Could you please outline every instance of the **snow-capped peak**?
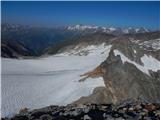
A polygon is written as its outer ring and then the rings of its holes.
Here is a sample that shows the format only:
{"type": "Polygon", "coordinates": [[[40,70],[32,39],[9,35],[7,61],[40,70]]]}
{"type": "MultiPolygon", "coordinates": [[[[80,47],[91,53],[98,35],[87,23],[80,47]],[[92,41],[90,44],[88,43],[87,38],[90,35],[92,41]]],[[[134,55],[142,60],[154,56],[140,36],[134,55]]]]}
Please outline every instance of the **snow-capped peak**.
{"type": "Polygon", "coordinates": [[[139,28],[137,28],[135,29],[136,33],[142,33],[149,32],[149,30],[143,27],[139,28]]]}
{"type": "Polygon", "coordinates": [[[116,28],[112,27],[111,27],[107,29],[111,30],[109,31],[113,31],[118,30],[116,28]]]}
{"type": "Polygon", "coordinates": [[[98,27],[98,26],[84,25],[78,25],[80,24],[73,26],[68,26],[67,29],[70,30],[80,30],[93,29],[97,29],[98,27]]]}
{"type": "Polygon", "coordinates": [[[87,25],[81,25],[77,24],[79,25],[69,26],[66,28],[69,30],[75,30],[86,31],[84,30],[98,31],[96,30],[106,33],[110,33],[110,34],[114,33],[115,35],[115,31],[118,33],[124,34],[128,34],[131,33],[129,34],[142,33],[149,32],[149,30],[143,27],[137,28],[130,27],[126,28],[122,28],[112,27],[99,26],[87,25]]]}

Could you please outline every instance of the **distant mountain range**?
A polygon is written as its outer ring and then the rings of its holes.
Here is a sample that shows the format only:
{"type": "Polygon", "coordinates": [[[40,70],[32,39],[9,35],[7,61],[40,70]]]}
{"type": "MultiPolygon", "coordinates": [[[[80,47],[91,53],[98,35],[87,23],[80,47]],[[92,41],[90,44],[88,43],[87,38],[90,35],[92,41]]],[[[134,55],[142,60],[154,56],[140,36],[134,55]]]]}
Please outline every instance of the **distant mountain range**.
{"type": "Polygon", "coordinates": [[[117,35],[124,34],[132,34],[141,33],[150,32],[150,30],[146,28],[142,27],[138,28],[134,28],[130,27],[126,28],[122,28],[108,27],[93,26],[87,25],[76,25],[72,26],[68,26],[67,29],[73,31],[78,31],[76,30],[81,31],[85,32],[83,31],[94,32],[92,33],[97,32],[101,32],[111,34],[117,35]]]}
{"type": "MultiPolygon", "coordinates": [[[[66,30],[63,26],[63,28],[45,28],[29,26],[18,25],[8,24],[2,24],[1,29],[2,36],[1,37],[2,42],[5,41],[5,43],[15,42],[15,43],[19,44],[19,43],[24,46],[31,50],[32,53],[37,56],[41,55],[46,48],[51,45],[53,45],[60,42],[61,41],[68,39],[69,39],[80,36],[82,34],[78,32],[74,32],[66,30]]],[[[3,53],[2,55],[4,55],[3,53]]]]}
{"type": "MultiPolygon", "coordinates": [[[[133,34],[144,33],[148,33],[152,31],[142,27],[140,28],[130,28],[132,27],[121,29],[123,28],[105,27],[86,25],[79,25],[69,26],[50,28],[38,27],[23,25],[19,25],[4,23],[1,27],[2,35],[1,37],[3,45],[2,48],[2,55],[3,57],[7,57],[32,56],[39,56],[45,54],[45,52],[53,46],[56,46],[54,52],[52,49],[52,53],[54,53],[59,49],[59,43],[60,43],[62,47],[62,43],[67,44],[83,36],[87,36],[88,35],[97,33],[98,34],[109,34],[115,36],[120,36],[130,34],[135,35],[133,34]],[[19,50],[19,54],[9,52],[14,46],[13,44],[11,49],[9,45],[13,43],[17,45],[22,46],[27,50],[29,50],[24,55],[24,51],[21,53],[19,50]],[[65,41],[64,43],[62,42],[65,41]]],[[[16,51],[12,50],[12,52],[16,51]]],[[[18,47],[21,48],[23,47],[18,47]]]]}

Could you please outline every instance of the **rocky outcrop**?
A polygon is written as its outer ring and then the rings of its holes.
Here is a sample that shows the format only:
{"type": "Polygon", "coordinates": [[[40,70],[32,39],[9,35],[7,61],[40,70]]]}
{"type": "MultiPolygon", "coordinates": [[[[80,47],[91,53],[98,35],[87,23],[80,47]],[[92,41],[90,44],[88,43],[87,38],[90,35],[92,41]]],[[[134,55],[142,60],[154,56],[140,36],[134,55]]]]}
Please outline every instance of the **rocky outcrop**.
{"type": "Polygon", "coordinates": [[[90,77],[93,78],[103,76],[104,73],[105,75],[106,71],[106,70],[102,68],[99,66],[92,71],[86,73],[82,75],[79,75],[82,77],[84,77],[78,81],[80,82],[87,80],[86,79],[90,77]]]}
{"type": "Polygon", "coordinates": [[[88,103],[99,104],[114,103],[111,101],[113,101],[112,97],[113,99],[113,93],[112,95],[108,89],[105,88],[107,87],[98,87],[94,89],[92,94],[91,95],[82,97],[76,101],[75,101],[71,104],[76,105],[85,104],[88,103]]]}
{"type": "Polygon", "coordinates": [[[43,108],[30,111],[26,109],[22,111],[18,114],[11,118],[2,118],[2,120],[72,120],[119,120],[141,120],[152,119],[156,120],[160,119],[160,104],[142,102],[141,100],[136,101],[132,100],[128,100],[121,102],[122,103],[116,105],[110,104],[85,104],[77,106],[69,106],[71,105],[65,106],[50,106],[43,108]]]}
{"type": "Polygon", "coordinates": [[[119,55],[115,56],[114,50],[117,49],[123,53],[131,60],[138,64],[143,66],[141,59],[145,52],[141,50],[139,50],[139,47],[135,45],[133,47],[131,42],[123,38],[119,41],[115,40],[112,45],[113,45],[108,57],[103,63],[92,71],[89,72],[84,74],[83,75],[84,78],[80,80],[80,82],[84,81],[86,78],[91,77],[97,77],[102,76],[104,80],[105,86],[106,87],[100,87],[95,89],[91,95],[86,97],[82,97],[78,100],[74,102],[73,103],[73,104],[96,103],[118,103],[126,99],[133,99],[142,98],[150,102],[160,102],[160,91],[159,93],[160,85],[160,75],[159,71],[155,72],[151,71],[152,70],[149,71],[150,75],[147,74],[143,72],[139,69],[133,64],[129,62],[123,62],[121,56],[119,55]],[[133,51],[136,50],[136,53],[133,51]]]}
{"type": "Polygon", "coordinates": [[[127,57],[131,60],[136,62],[140,64],[142,64],[141,60],[140,58],[144,55],[144,51],[139,47],[140,46],[136,44],[131,41],[128,37],[122,36],[120,37],[119,37],[115,40],[112,42],[113,48],[112,46],[112,50],[116,49],[120,51],[127,57]]]}
{"type": "Polygon", "coordinates": [[[156,102],[160,100],[160,94],[158,91],[160,85],[160,81],[159,80],[147,75],[138,69],[137,68],[137,67],[130,63],[126,62],[123,64],[121,60],[120,56],[115,56],[111,50],[110,56],[107,60],[102,63],[101,66],[102,68],[107,70],[108,72],[105,74],[103,76],[106,87],[106,89],[109,88],[111,88],[110,92],[114,95],[113,100],[116,102],[129,98],[133,98],[132,99],[136,98],[141,97],[148,101],[152,102],[156,102]]]}

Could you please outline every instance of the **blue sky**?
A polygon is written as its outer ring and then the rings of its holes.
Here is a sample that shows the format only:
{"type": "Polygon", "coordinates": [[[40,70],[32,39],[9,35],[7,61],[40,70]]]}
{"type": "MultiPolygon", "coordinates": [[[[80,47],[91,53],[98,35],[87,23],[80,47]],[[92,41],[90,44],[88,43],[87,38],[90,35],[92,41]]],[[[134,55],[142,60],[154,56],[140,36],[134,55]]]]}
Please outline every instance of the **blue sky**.
{"type": "Polygon", "coordinates": [[[26,2],[22,1],[21,2],[17,2],[13,1],[15,2],[2,2],[1,5],[2,18],[2,22],[23,24],[43,26],[57,26],[66,25],[83,24],[96,25],[103,26],[126,27],[146,27],[150,29],[159,29],[160,25],[160,2],[113,2],[115,1],[109,2],[105,1],[101,2],[88,2],[84,1],[78,2],[57,2],[53,1],[47,2],[36,2],[30,1],[26,2]]]}

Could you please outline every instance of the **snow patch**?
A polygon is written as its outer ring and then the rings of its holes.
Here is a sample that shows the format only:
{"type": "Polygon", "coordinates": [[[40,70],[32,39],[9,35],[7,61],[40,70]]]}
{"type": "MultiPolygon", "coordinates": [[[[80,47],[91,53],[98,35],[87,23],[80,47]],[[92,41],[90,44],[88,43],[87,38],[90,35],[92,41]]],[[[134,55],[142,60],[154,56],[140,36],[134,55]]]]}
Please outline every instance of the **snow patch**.
{"type": "Polygon", "coordinates": [[[148,70],[151,70],[157,72],[155,71],[160,70],[160,61],[159,61],[151,56],[143,55],[145,56],[141,57],[141,60],[144,65],[143,66],[133,61],[132,61],[128,58],[122,53],[118,50],[114,50],[114,53],[116,56],[119,55],[121,56],[121,59],[123,63],[127,61],[128,62],[134,64],[138,69],[147,74],[150,75],[148,70]]]}
{"type": "Polygon", "coordinates": [[[141,60],[143,63],[145,68],[149,70],[155,71],[155,72],[159,70],[160,70],[160,61],[159,61],[153,57],[152,56],[148,56],[145,54],[142,58],[141,56],[141,60]]]}
{"type": "Polygon", "coordinates": [[[136,55],[137,51],[134,49],[135,50],[133,50],[136,55]]]}
{"type": "Polygon", "coordinates": [[[77,46],[73,49],[71,49],[67,51],[60,54],[61,55],[68,55],[66,56],[71,55],[81,55],[79,56],[84,55],[90,56],[97,55],[102,55],[102,56],[106,55],[106,52],[110,50],[111,46],[111,45],[106,46],[104,43],[100,45],[90,45],[86,47],[82,46],[84,47],[80,46],[77,46]]]}
{"type": "Polygon", "coordinates": [[[115,31],[117,29],[113,27],[109,27],[111,28],[107,28],[111,31],[115,31]]]}
{"type": "Polygon", "coordinates": [[[159,50],[160,48],[160,38],[158,39],[146,41],[140,44],[140,45],[144,46],[144,47],[149,49],[152,48],[154,50],[159,50]]]}
{"type": "Polygon", "coordinates": [[[128,35],[129,31],[128,29],[124,29],[123,31],[126,35],[127,33],[128,35]]]}
{"type": "Polygon", "coordinates": [[[140,41],[142,40],[136,40],[132,39],[131,41],[134,43],[138,44],[140,47],[140,48],[144,48],[146,50],[151,50],[156,51],[160,49],[160,38],[156,39],[150,40],[142,42],[140,41]]]}

